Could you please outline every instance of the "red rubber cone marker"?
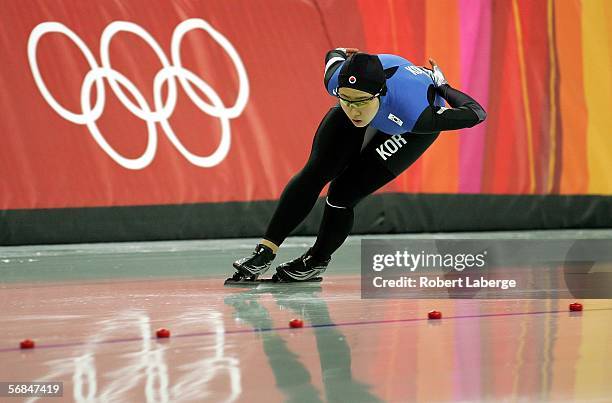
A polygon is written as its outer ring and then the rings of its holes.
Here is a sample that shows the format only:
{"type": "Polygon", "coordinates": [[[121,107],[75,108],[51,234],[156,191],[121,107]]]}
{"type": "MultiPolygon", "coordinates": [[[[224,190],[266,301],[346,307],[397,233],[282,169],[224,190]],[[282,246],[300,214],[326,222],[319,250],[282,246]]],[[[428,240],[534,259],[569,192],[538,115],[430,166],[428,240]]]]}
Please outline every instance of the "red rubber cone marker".
{"type": "Polygon", "coordinates": [[[293,319],[289,322],[289,326],[292,328],[302,328],[304,324],[302,320],[300,319],[293,319]]]}
{"type": "Polygon", "coordinates": [[[581,303],[575,302],[570,304],[569,305],[569,310],[572,311],[581,311],[583,310],[583,306],[581,303]]]}
{"type": "Polygon", "coordinates": [[[169,338],[170,336],[170,332],[168,329],[164,328],[161,328],[157,330],[156,333],[157,338],[169,338]]]}
{"type": "Polygon", "coordinates": [[[35,347],[35,343],[33,340],[29,339],[25,339],[20,342],[20,348],[23,349],[31,349],[35,347]]]}
{"type": "Polygon", "coordinates": [[[428,313],[428,318],[431,319],[440,319],[442,318],[442,314],[441,312],[436,310],[433,310],[428,313]]]}

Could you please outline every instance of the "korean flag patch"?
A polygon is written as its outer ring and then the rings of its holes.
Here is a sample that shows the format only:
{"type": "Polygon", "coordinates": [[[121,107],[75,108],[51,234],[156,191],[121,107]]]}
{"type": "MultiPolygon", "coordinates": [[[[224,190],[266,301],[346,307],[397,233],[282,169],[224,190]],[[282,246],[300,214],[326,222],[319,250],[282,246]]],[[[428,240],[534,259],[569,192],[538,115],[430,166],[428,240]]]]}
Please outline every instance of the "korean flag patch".
{"type": "Polygon", "coordinates": [[[403,121],[396,116],[391,113],[388,115],[388,119],[392,121],[398,125],[401,126],[403,125],[403,121]]]}

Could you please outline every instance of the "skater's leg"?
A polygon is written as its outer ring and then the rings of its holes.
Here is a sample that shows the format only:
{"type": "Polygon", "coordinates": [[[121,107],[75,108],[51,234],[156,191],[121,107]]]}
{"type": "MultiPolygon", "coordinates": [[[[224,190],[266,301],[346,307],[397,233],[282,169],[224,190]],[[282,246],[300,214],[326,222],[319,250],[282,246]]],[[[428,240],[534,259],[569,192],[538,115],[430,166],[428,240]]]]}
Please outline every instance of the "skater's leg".
{"type": "Polygon", "coordinates": [[[389,182],[415,162],[435,140],[439,134],[414,134],[410,133],[402,136],[391,137],[383,133],[378,133],[363,151],[359,159],[351,164],[342,174],[331,183],[323,217],[316,242],[311,250],[311,254],[320,259],[329,259],[334,252],[341,246],[352,229],[354,218],[354,207],[364,198],[389,182]],[[400,148],[397,152],[390,156],[376,151],[380,146],[390,139],[400,148]]]}
{"type": "Polygon", "coordinates": [[[315,244],[311,250],[311,254],[321,259],[329,259],[334,251],[342,245],[353,227],[354,219],[354,208],[357,203],[366,196],[395,178],[393,174],[380,164],[368,164],[359,169],[356,165],[354,169],[348,170],[335,180],[330,185],[323,216],[315,244]]]}

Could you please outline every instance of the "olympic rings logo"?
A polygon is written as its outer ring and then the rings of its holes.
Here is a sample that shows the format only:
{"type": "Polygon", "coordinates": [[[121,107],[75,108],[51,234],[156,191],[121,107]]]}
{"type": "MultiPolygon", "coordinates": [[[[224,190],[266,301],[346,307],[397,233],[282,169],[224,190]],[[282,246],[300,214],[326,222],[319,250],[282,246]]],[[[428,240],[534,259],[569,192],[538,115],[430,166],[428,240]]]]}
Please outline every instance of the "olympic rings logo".
{"type": "Polygon", "coordinates": [[[47,22],[39,24],[31,33],[28,42],[28,58],[33,77],[44,99],[64,119],[80,125],[86,125],[93,138],[112,159],[125,168],[134,170],[146,168],[154,158],[157,147],[157,123],[159,123],[168,138],[180,153],[193,164],[200,167],[212,167],[220,163],[229,152],[231,140],[230,120],[239,116],[246,106],[249,95],[249,83],[245,67],[236,50],[227,38],[202,19],[188,19],[176,26],[171,39],[171,63],[160,46],[148,32],[140,26],[131,22],[117,21],[110,23],[101,34],[100,51],[101,67],[97,62],[91,51],[79,36],[63,24],[56,22],[47,22]],[[37,58],[37,46],[41,37],[49,33],[60,33],[65,35],[80,49],[91,69],[86,75],[81,86],[80,101],[81,113],[75,113],[65,108],[52,96],[40,74],[37,58]],[[238,95],[233,106],[226,107],[217,93],[212,87],[191,71],[182,67],[180,51],[182,40],[185,34],[194,29],[204,30],[223,48],[233,62],[238,75],[239,85],[238,95]],[[142,39],[152,48],[162,65],[162,69],[155,75],[153,84],[154,104],[153,109],[133,82],[112,67],[110,57],[110,44],[114,36],[120,32],[128,32],[136,35],[142,39]],[[116,151],[106,140],[100,131],[96,122],[103,112],[105,103],[105,92],[104,79],[108,81],[111,89],[123,105],[133,114],[145,122],[148,130],[148,142],[144,153],[136,158],[127,158],[116,151]],[[201,111],[219,119],[221,124],[221,137],[218,147],[209,155],[201,156],[190,152],[177,137],[168,121],[174,110],[177,102],[176,78],[190,99],[201,111]],[[92,107],[90,95],[95,83],[97,97],[92,107]],[[207,102],[196,94],[193,85],[211,101],[207,102]],[[167,83],[168,88],[166,100],[162,99],[162,88],[167,83]],[[136,104],[125,94],[124,89],[128,91],[136,101],[136,104]]]}

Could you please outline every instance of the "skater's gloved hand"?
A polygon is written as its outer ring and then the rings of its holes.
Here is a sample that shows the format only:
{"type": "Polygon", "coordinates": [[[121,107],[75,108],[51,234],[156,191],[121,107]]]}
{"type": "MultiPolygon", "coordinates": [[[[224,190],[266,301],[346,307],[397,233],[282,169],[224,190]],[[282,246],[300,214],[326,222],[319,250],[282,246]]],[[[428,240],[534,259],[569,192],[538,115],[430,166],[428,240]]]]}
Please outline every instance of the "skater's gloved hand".
{"type": "Polygon", "coordinates": [[[431,78],[434,83],[435,86],[438,87],[448,83],[443,73],[437,64],[434,60],[430,58],[429,61],[432,67],[431,71],[430,69],[423,68],[431,78]]]}
{"type": "Polygon", "coordinates": [[[346,54],[347,58],[356,53],[359,52],[359,49],[355,48],[337,48],[337,50],[341,50],[342,51],[346,54]]]}

